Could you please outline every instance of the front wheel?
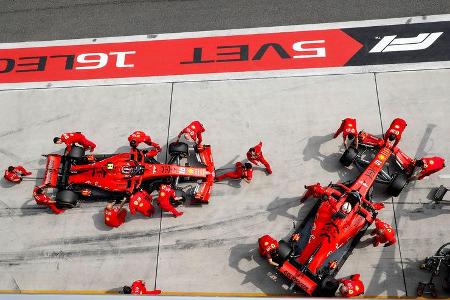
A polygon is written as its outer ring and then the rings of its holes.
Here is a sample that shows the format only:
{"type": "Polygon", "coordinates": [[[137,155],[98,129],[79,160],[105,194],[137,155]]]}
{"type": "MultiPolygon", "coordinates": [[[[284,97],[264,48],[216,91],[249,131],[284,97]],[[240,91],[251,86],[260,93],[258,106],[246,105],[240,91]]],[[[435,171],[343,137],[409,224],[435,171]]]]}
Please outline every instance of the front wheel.
{"type": "Polygon", "coordinates": [[[174,142],[170,144],[169,145],[169,154],[172,156],[176,156],[187,157],[188,155],[188,146],[186,143],[180,142],[174,142]]]}
{"type": "Polygon", "coordinates": [[[358,150],[357,149],[353,147],[349,147],[349,148],[345,150],[340,159],[340,163],[346,167],[348,167],[353,163],[356,158],[358,154],[358,150]]]}

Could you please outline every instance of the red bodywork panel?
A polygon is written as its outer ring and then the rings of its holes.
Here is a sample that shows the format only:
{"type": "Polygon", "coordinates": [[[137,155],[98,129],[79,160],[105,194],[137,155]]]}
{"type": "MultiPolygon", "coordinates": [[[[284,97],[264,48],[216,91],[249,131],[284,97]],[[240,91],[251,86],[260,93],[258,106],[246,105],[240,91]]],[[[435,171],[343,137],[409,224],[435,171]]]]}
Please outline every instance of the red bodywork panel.
{"type": "Polygon", "coordinates": [[[388,147],[382,147],[378,152],[375,157],[360,176],[357,179],[349,188],[351,190],[355,190],[359,192],[363,198],[365,198],[370,188],[374,183],[378,174],[382,169],[387,160],[389,159],[392,152],[388,147]]]}
{"type": "Polygon", "coordinates": [[[61,162],[61,156],[56,154],[49,154],[51,155],[47,155],[47,160],[45,172],[44,174],[43,183],[45,186],[55,188],[57,184],[58,178],[59,169],[61,162]]]}
{"type": "Polygon", "coordinates": [[[317,287],[317,284],[287,261],[279,268],[279,271],[285,275],[286,277],[294,282],[307,293],[310,295],[314,292],[317,287]]]}
{"type": "Polygon", "coordinates": [[[70,170],[71,172],[68,179],[68,184],[85,184],[97,187],[108,191],[119,192],[131,192],[136,188],[144,181],[159,178],[180,176],[187,177],[205,179],[195,197],[199,200],[206,201],[209,199],[215,175],[211,151],[210,146],[205,146],[199,154],[202,161],[207,167],[187,167],[170,164],[152,164],[143,162],[144,156],[142,155],[141,162],[132,159],[140,156],[138,150],[132,150],[131,153],[121,153],[105,159],[88,164],[78,165],[72,165],[70,170]],[[139,166],[144,169],[140,174],[133,174],[133,170],[139,166]]]}

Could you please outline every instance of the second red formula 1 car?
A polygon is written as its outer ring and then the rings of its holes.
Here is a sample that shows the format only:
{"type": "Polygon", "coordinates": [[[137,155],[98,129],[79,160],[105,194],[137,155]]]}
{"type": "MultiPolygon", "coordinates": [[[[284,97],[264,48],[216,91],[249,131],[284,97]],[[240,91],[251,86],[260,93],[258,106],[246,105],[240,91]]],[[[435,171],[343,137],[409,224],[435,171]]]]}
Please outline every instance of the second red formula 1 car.
{"type": "Polygon", "coordinates": [[[376,220],[377,210],[383,208],[370,200],[373,186],[376,181],[388,184],[389,191],[396,196],[400,193],[409,180],[420,179],[438,170],[416,162],[426,160],[440,161],[444,167],[444,160],[438,157],[419,160],[411,159],[396,147],[407,124],[402,119],[396,119],[382,138],[361,131],[358,136],[354,135],[352,145],[345,151],[340,160],[345,166],[349,166],[353,163],[361,170],[361,174],[354,180],[350,182],[333,184],[323,187],[318,184],[309,186],[303,200],[310,196],[317,198],[317,202],[303,222],[295,231],[292,239],[288,242],[281,240],[275,250],[267,256],[270,262],[275,261],[278,270],[292,282],[292,288],[297,287],[309,295],[329,297],[339,293],[339,288],[343,281],[335,279],[337,273],[368,228],[376,220]],[[387,171],[388,166],[396,165],[396,169],[388,168],[395,171],[387,171]]]}
{"type": "Polygon", "coordinates": [[[191,158],[191,153],[187,144],[180,142],[176,142],[169,145],[169,152],[170,158],[168,163],[160,163],[153,159],[147,159],[144,151],[132,147],[129,153],[98,155],[86,155],[84,149],[78,146],[73,146],[71,150],[67,155],[51,154],[47,155],[47,163],[43,181],[43,187],[57,189],[56,198],[56,206],[66,209],[74,207],[79,199],[94,199],[119,200],[129,196],[138,189],[142,189],[150,193],[159,187],[161,183],[170,183],[176,190],[180,181],[197,183],[196,187],[190,190],[190,196],[199,203],[208,203],[215,175],[214,164],[210,145],[205,145],[200,149],[193,147],[199,166],[181,165],[181,160],[191,158]]]}

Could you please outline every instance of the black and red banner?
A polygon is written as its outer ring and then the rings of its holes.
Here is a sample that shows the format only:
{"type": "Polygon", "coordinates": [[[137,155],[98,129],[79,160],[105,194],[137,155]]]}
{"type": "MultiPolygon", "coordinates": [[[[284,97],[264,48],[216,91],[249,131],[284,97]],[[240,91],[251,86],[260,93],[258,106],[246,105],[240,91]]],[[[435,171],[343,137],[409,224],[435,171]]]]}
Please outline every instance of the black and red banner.
{"type": "Polygon", "coordinates": [[[427,23],[355,28],[235,35],[126,42],[53,46],[6,49],[0,49],[0,83],[10,83],[99,79],[164,76],[237,72],[319,68],[381,64],[410,63],[450,60],[450,22],[427,23]]]}

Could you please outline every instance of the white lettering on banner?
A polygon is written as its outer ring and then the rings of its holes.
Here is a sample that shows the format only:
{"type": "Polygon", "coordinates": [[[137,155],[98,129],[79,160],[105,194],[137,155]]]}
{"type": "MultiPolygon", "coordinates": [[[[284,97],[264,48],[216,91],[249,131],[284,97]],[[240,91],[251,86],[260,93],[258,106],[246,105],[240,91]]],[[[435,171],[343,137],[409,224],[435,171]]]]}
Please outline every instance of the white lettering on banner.
{"type": "Polygon", "coordinates": [[[124,52],[110,52],[109,55],[106,53],[87,53],[81,54],[76,57],[76,61],[81,64],[94,64],[96,65],[83,66],[79,66],[75,69],[99,69],[104,67],[108,64],[109,56],[117,56],[115,66],[118,68],[129,68],[134,67],[134,64],[125,64],[126,55],[136,54],[136,51],[126,51],[124,52]]]}
{"type": "Polygon", "coordinates": [[[296,55],[292,57],[294,58],[305,58],[322,57],[326,57],[326,50],[324,47],[318,48],[303,48],[303,45],[314,44],[322,44],[326,42],[323,40],[314,40],[312,41],[303,41],[297,42],[292,45],[293,50],[297,51],[298,52],[312,51],[316,51],[316,54],[310,54],[296,55]]]}
{"type": "Polygon", "coordinates": [[[77,56],[77,59],[76,59],[78,63],[87,64],[85,63],[89,64],[96,63],[96,65],[88,66],[80,66],[75,68],[78,69],[98,69],[103,67],[107,65],[108,61],[108,55],[104,53],[84,53],[86,54],[81,54],[77,56]],[[89,59],[89,57],[93,57],[91,56],[98,57],[98,59],[96,58],[89,59]]]}
{"type": "Polygon", "coordinates": [[[403,51],[413,51],[426,49],[432,45],[444,32],[435,32],[433,33],[419,33],[416,37],[408,38],[397,38],[397,35],[385,36],[368,52],[370,53],[390,52],[403,51]]]}
{"type": "Polygon", "coordinates": [[[113,55],[117,55],[116,66],[116,67],[121,68],[130,67],[134,67],[134,64],[125,64],[126,55],[129,54],[136,54],[136,51],[129,51],[125,52],[111,52],[108,54],[113,55]]]}

